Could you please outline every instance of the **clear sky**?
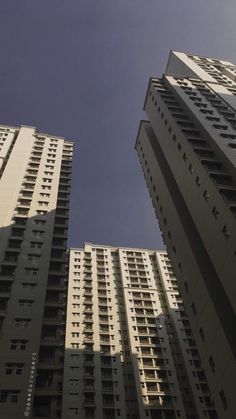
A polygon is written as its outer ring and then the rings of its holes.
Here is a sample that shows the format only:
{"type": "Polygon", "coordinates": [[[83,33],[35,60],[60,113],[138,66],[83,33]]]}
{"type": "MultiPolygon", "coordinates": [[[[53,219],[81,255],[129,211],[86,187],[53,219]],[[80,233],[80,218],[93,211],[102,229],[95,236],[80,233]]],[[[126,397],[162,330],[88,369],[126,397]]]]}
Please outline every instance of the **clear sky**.
{"type": "Polygon", "coordinates": [[[159,248],[163,246],[158,226],[134,148],[138,125],[141,118],[145,118],[142,109],[149,76],[159,76],[164,72],[170,48],[230,60],[236,63],[236,0],[0,0],[0,123],[16,126],[22,124],[36,126],[38,131],[63,136],[75,143],[69,246],[82,246],[85,241],[101,244],[154,248],[159,248]]]}

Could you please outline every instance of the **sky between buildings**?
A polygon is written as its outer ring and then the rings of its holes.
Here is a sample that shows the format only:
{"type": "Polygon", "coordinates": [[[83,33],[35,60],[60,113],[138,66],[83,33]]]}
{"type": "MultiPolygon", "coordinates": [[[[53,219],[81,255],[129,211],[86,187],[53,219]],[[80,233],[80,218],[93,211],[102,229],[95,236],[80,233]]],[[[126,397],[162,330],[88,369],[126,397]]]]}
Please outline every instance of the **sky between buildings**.
{"type": "Polygon", "coordinates": [[[162,75],[165,70],[170,49],[230,60],[236,64],[236,4],[234,0],[37,0],[0,0],[0,123],[16,126],[21,125],[35,125],[39,132],[62,136],[75,142],[69,246],[82,246],[85,241],[103,244],[151,248],[163,248],[161,236],[134,147],[139,121],[145,116],[142,110],[149,77],[162,75]]]}

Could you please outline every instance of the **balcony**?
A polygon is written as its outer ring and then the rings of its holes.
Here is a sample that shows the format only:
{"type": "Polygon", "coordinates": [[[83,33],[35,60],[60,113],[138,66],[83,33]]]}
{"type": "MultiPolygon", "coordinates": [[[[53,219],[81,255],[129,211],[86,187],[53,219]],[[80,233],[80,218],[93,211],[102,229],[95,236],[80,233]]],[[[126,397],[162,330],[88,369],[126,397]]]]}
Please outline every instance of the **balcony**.
{"type": "Polygon", "coordinates": [[[105,393],[113,393],[114,391],[113,387],[113,383],[112,381],[110,385],[110,382],[107,386],[103,384],[102,387],[102,392],[105,393]]]}
{"type": "Polygon", "coordinates": [[[146,388],[147,386],[147,392],[158,392],[159,389],[158,388],[157,383],[147,383],[146,388]]]}
{"type": "Polygon", "coordinates": [[[142,306],[142,301],[134,301],[134,307],[142,307],[143,305],[142,306]]]}
{"type": "Polygon", "coordinates": [[[65,320],[62,320],[59,316],[57,317],[44,317],[43,322],[44,325],[60,326],[65,324],[65,320]]]}
{"type": "MultiPolygon", "coordinates": [[[[86,290],[85,292],[84,290],[83,297],[92,297],[93,295],[92,290],[86,290]]],[[[85,302],[88,302],[92,300],[87,301],[86,299],[85,302]]]]}
{"type": "Polygon", "coordinates": [[[101,345],[100,348],[100,353],[103,354],[111,354],[111,348],[108,344],[107,346],[105,345],[101,345]]]}
{"type": "Polygon", "coordinates": [[[92,333],[93,329],[93,328],[91,324],[89,325],[85,325],[84,328],[83,332],[90,332],[91,331],[92,333]]]}
{"type": "Polygon", "coordinates": [[[12,228],[11,235],[12,239],[13,237],[17,237],[18,238],[19,237],[23,238],[25,229],[24,227],[21,226],[23,225],[17,226],[15,223],[14,228],[12,228]]]}
{"type": "Polygon", "coordinates": [[[34,183],[24,183],[23,186],[24,190],[23,188],[23,191],[30,191],[34,190],[34,183]]]}
{"type": "Polygon", "coordinates": [[[93,323],[93,317],[88,315],[85,315],[84,318],[85,323],[86,322],[90,322],[93,323]]]}
{"type": "Polygon", "coordinates": [[[6,263],[2,264],[0,268],[0,274],[1,280],[2,282],[5,278],[8,281],[13,281],[16,267],[15,268],[16,262],[13,263],[13,265],[9,264],[9,262],[6,263]]]}
{"type": "Polygon", "coordinates": [[[109,322],[108,315],[106,319],[104,315],[103,319],[100,315],[99,319],[99,323],[103,323],[108,324],[109,322]]]}
{"type": "Polygon", "coordinates": [[[6,285],[5,287],[3,283],[1,283],[0,286],[0,298],[8,298],[10,297],[11,285],[6,285]]]}
{"type": "Polygon", "coordinates": [[[94,384],[85,384],[84,387],[84,391],[89,392],[95,392],[95,388],[94,384]]]}
{"type": "Polygon", "coordinates": [[[93,336],[88,336],[90,335],[86,336],[85,336],[83,340],[83,343],[90,342],[94,342],[93,336]]]}
{"type": "Polygon", "coordinates": [[[94,374],[93,370],[89,371],[85,371],[84,374],[84,378],[94,378],[94,374]]]}
{"type": "Polygon", "coordinates": [[[83,349],[84,353],[89,353],[93,352],[93,344],[91,343],[85,343],[84,346],[84,351],[83,349]]]}
{"type": "Polygon", "coordinates": [[[154,380],[154,379],[156,380],[157,378],[154,371],[150,372],[151,371],[145,371],[145,380],[154,380]]]}
{"type": "Polygon", "coordinates": [[[10,239],[8,243],[8,245],[7,249],[12,252],[12,251],[14,252],[15,250],[19,250],[21,248],[22,240],[23,239],[14,240],[10,239]]]}
{"type": "Polygon", "coordinates": [[[140,325],[145,325],[146,323],[145,319],[137,318],[136,321],[137,324],[140,325]]]}
{"type": "Polygon", "coordinates": [[[49,371],[56,370],[63,370],[63,363],[58,362],[58,360],[54,358],[47,358],[40,360],[39,361],[38,365],[38,369],[43,370],[51,370],[49,371]]]}
{"type": "Polygon", "coordinates": [[[105,370],[107,369],[102,369],[101,374],[102,379],[109,380],[111,380],[113,378],[112,371],[113,370],[107,370],[109,369],[105,370]]]}
{"type": "Polygon", "coordinates": [[[138,334],[141,335],[149,335],[149,332],[147,328],[138,328],[138,334]]]}
{"type": "Polygon", "coordinates": [[[84,362],[84,366],[90,366],[94,365],[94,361],[93,358],[91,359],[85,359],[84,362]]]}
{"type": "Polygon", "coordinates": [[[58,298],[48,297],[47,299],[46,297],[45,306],[59,307],[60,308],[64,306],[65,308],[66,304],[64,300],[65,299],[59,298],[58,298]]]}
{"type": "Polygon", "coordinates": [[[84,407],[96,407],[95,401],[92,399],[85,399],[84,402],[84,407]]]}
{"type": "Polygon", "coordinates": [[[91,305],[91,307],[89,306],[85,306],[83,310],[83,314],[89,313],[93,313],[93,309],[91,305]]]}
{"type": "Polygon", "coordinates": [[[144,360],[143,361],[143,367],[146,368],[144,367],[149,367],[153,368],[154,367],[153,363],[151,359],[150,360],[148,359],[144,360]]]}
{"type": "Polygon", "coordinates": [[[45,406],[41,405],[39,406],[34,406],[33,409],[33,417],[38,419],[45,418],[50,418],[51,416],[51,410],[50,406],[45,406]]]}
{"type": "Polygon", "coordinates": [[[100,324],[100,328],[99,331],[104,333],[108,333],[109,335],[109,327],[101,326],[100,324]]]}
{"type": "Polygon", "coordinates": [[[108,343],[109,345],[110,342],[110,338],[108,334],[105,338],[105,336],[100,337],[100,342],[103,343],[108,343]]]}
{"type": "MultiPolygon", "coordinates": [[[[108,313],[108,309],[103,307],[100,307],[99,305],[99,314],[102,313],[108,313]]],[[[105,319],[108,320],[108,319],[109,318],[105,319]]]]}
{"type": "Polygon", "coordinates": [[[231,187],[222,186],[218,188],[223,197],[226,202],[226,203],[235,204],[236,202],[236,189],[235,189],[231,187]]]}
{"type": "Polygon", "coordinates": [[[101,366],[104,367],[112,367],[112,363],[111,358],[110,356],[101,356],[101,366]]]}
{"type": "Polygon", "coordinates": [[[105,299],[98,298],[99,302],[98,300],[98,304],[103,306],[107,306],[108,302],[108,300],[104,298],[105,299]]]}
{"type": "Polygon", "coordinates": [[[110,399],[103,397],[103,407],[108,408],[114,407],[114,399],[112,398],[108,398],[110,399]]]}

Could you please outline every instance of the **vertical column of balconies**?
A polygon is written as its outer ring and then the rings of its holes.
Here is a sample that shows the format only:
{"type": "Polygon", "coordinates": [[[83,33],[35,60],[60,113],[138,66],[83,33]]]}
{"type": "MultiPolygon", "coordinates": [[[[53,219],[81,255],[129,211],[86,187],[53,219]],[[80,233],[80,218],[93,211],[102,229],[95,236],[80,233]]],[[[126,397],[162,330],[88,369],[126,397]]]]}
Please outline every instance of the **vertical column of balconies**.
{"type": "MultiPolygon", "coordinates": [[[[37,372],[36,389],[34,403],[34,418],[43,416],[53,418],[61,417],[62,386],[64,355],[65,327],[66,311],[67,281],[67,260],[66,256],[67,244],[67,236],[69,209],[70,183],[71,173],[72,143],[64,143],[62,151],[61,160],[60,175],[57,194],[53,233],[50,254],[50,260],[47,283],[40,346],[37,372]]],[[[51,139],[48,163],[53,167],[55,159],[57,158],[56,140],[51,139]]]]}
{"type": "Polygon", "coordinates": [[[168,331],[164,319],[167,314],[166,306],[163,297],[161,288],[158,284],[159,275],[157,267],[150,264],[149,258],[154,257],[147,252],[137,252],[127,256],[127,265],[129,274],[126,292],[126,298],[127,312],[129,320],[129,330],[132,349],[135,355],[134,360],[134,366],[137,391],[139,402],[139,410],[144,414],[151,417],[158,414],[163,418],[168,417],[174,417],[178,414],[185,418],[185,412],[175,370],[173,357],[168,339],[168,331]],[[136,268],[136,272],[132,271],[136,268]],[[140,272],[144,274],[140,276],[140,272]]]}

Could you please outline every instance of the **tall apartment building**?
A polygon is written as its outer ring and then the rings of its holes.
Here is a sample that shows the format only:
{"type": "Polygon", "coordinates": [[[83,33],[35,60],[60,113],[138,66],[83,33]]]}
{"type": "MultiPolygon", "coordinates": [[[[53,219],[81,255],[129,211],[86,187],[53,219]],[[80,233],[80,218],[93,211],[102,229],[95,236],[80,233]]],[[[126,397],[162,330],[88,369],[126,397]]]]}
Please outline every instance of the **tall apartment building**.
{"type": "Polygon", "coordinates": [[[236,372],[235,296],[236,286],[235,276],[236,266],[236,224],[235,220],[236,212],[236,66],[230,62],[171,51],[166,71],[162,78],[151,77],[144,106],[149,121],[141,121],[136,143],[136,148],[153,204],[182,294],[185,306],[210,387],[219,418],[236,418],[235,388],[236,372]]]}
{"type": "Polygon", "coordinates": [[[197,349],[185,311],[168,255],[165,251],[123,248],[89,244],[85,244],[84,249],[71,249],[69,253],[69,275],[65,356],[63,390],[63,419],[75,418],[86,419],[92,418],[101,419],[145,419],[188,419],[217,418],[197,349]]]}
{"type": "Polygon", "coordinates": [[[61,408],[62,390],[66,300],[66,248],[72,153],[72,144],[60,138],[38,133],[35,128],[24,126],[18,128],[1,125],[0,131],[0,300],[0,416],[5,419],[40,418],[46,417],[55,419],[61,417],[61,408]]]}

